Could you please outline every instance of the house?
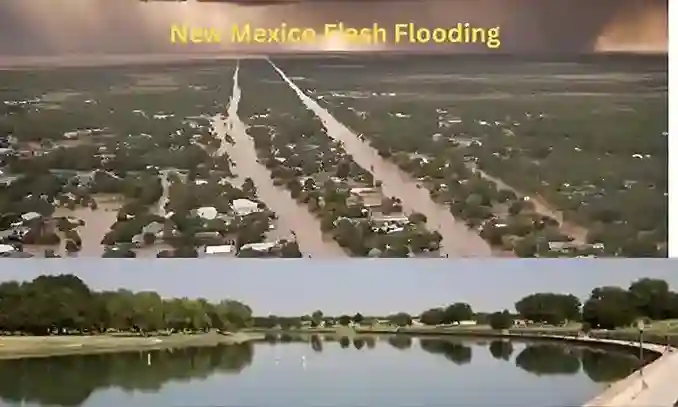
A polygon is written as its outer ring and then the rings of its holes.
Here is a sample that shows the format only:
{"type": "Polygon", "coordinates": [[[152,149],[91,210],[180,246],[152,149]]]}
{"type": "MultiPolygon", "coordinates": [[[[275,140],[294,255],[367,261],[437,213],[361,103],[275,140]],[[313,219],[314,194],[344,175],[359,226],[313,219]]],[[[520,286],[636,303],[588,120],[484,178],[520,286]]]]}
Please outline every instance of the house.
{"type": "Polygon", "coordinates": [[[231,255],[235,254],[236,250],[236,246],[232,245],[223,245],[209,246],[209,245],[204,247],[204,255],[209,256],[216,256],[231,255]]]}
{"type": "Polygon", "coordinates": [[[267,252],[271,250],[277,246],[279,242],[263,242],[261,243],[252,243],[241,246],[240,251],[247,250],[251,250],[259,252],[267,252]]]}
{"type": "Polygon", "coordinates": [[[258,203],[247,199],[235,199],[232,203],[232,207],[234,212],[239,216],[244,216],[256,212],[260,211],[258,203]]]}
{"type": "Polygon", "coordinates": [[[398,225],[410,224],[409,217],[401,213],[390,215],[376,215],[371,218],[373,222],[379,225],[393,224],[398,225]]]}
{"type": "Polygon", "coordinates": [[[31,230],[28,227],[14,226],[10,229],[0,231],[0,239],[5,239],[13,241],[21,241],[26,234],[31,230]]]}
{"type": "Polygon", "coordinates": [[[32,220],[41,218],[43,216],[42,215],[36,212],[29,212],[22,214],[21,217],[24,222],[28,222],[32,220]]]}
{"type": "Polygon", "coordinates": [[[364,206],[367,208],[377,208],[381,206],[383,197],[379,189],[370,187],[358,187],[354,188],[351,188],[350,191],[351,196],[353,197],[364,206]]]}
{"type": "Polygon", "coordinates": [[[16,251],[16,249],[14,246],[6,244],[0,244],[0,257],[4,257],[16,251]]]}
{"type": "Polygon", "coordinates": [[[218,211],[213,207],[201,207],[196,210],[196,215],[206,220],[211,220],[216,218],[218,214],[218,211]]]}

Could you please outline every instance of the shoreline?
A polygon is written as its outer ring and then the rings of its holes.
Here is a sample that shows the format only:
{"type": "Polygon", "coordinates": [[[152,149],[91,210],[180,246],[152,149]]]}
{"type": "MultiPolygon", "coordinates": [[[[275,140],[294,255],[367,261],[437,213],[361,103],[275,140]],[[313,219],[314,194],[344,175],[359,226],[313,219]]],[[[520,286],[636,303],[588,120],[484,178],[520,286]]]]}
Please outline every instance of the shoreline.
{"type": "Polygon", "coordinates": [[[50,336],[38,337],[0,336],[0,360],[35,358],[41,358],[78,355],[159,350],[174,348],[203,347],[210,347],[220,345],[236,345],[261,340],[265,338],[263,334],[239,332],[231,335],[224,335],[215,333],[197,334],[175,334],[171,336],[159,336],[145,337],[104,335],[82,336],[50,336]]]}

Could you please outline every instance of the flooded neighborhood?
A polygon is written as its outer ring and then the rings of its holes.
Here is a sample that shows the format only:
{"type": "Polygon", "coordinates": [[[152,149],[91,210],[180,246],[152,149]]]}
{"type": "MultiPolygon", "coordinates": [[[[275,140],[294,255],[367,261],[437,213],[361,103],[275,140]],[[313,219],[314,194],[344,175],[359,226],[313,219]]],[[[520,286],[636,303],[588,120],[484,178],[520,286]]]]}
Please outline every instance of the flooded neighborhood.
{"type": "Polygon", "coordinates": [[[631,65],[620,59],[561,65],[502,59],[505,73],[483,64],[482,75],[470,59],[450,68],[444,57],[419,57],[423,64],[416,73],[396,57],[346,57],[221,60],[132,66],[55,68],[45,71],[5,70],[0,85],[0,255],[7,257],[292,257],[329,258],[356,257],[661,257],[667,254],[667,125],[661,114],[666,108],[666,75],[657,59],[639,57],[631,65]],[[647,123],[642,140],[633,131],[640,122],[647,123]],[[586,102],[589,115],[572,108],[586,102]]]}

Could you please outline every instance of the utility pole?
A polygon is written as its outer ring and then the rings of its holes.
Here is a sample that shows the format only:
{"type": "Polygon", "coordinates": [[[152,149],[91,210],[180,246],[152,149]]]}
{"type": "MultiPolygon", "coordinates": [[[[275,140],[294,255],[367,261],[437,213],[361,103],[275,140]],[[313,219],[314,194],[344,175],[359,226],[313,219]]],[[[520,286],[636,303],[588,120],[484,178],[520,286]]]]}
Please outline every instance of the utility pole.
{"type": "Polygon", "coordinates": [[[637,320],[637,326],[639,333],[639,350],[640,368],[639,370],[641,379],[642,387],[643,389],[647,389],[648,385],[643,375],[644,363],[644,344],[643,337],[645,326],[644,320],[637,320]]]}

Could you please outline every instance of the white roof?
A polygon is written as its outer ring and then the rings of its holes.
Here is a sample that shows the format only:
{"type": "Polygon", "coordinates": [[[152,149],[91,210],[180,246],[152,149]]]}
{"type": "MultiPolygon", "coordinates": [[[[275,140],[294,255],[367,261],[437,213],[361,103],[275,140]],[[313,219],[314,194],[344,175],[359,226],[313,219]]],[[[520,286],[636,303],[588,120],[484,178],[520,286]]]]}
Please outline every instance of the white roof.
{"type": "Polygon", "coordinates": [[[252,243],[241,246],[241,250],[246,250],[248,249],[256,251],[267,251],[276,246],[278,242],[265,242],[261,243],[252,243]]]}
{"type": "Polygon", "coordinates": [[[16,250],[13,246],[10,245],[0,244],[0,253],[7,253],[12,252],[16,250]]]}
{"type": "Polygon", "coordinates": [[[29,212],[21,215],[22,219],[26,220],[30,220],[35,219],[41,217],[41,216],[39,213],[35,212],[29,212]]]}
{"type": "Polygon", "coordinates": [[[202,207],[198,209],[197,208],[197,213],[201,218],[206,219],[214,219],[218,215],[218,211],[213,207],[202,207]]]}
{"type": "Polygon", "coordinates": [[[235,246],[231,245],[221,245],[217,246],[206,246],[205,249],[205,253],[208,254],[220,254],[231,253],[235,250],[235,246]]]}
{"type": "Polygon", "coordinates": [[[353,187],[355,188],[351,188],[350,192],[354,194],[370,193],[374,193],[378,192],[376,188],[372,187],[353,187]]]}
{"type": "Polygon", "coordinates": [[[247,199],[235,199],[232,203],[232,207],[237,210],[238,209],[243,209],[256,208],[258,207],[258,203],[247,199]]]}

